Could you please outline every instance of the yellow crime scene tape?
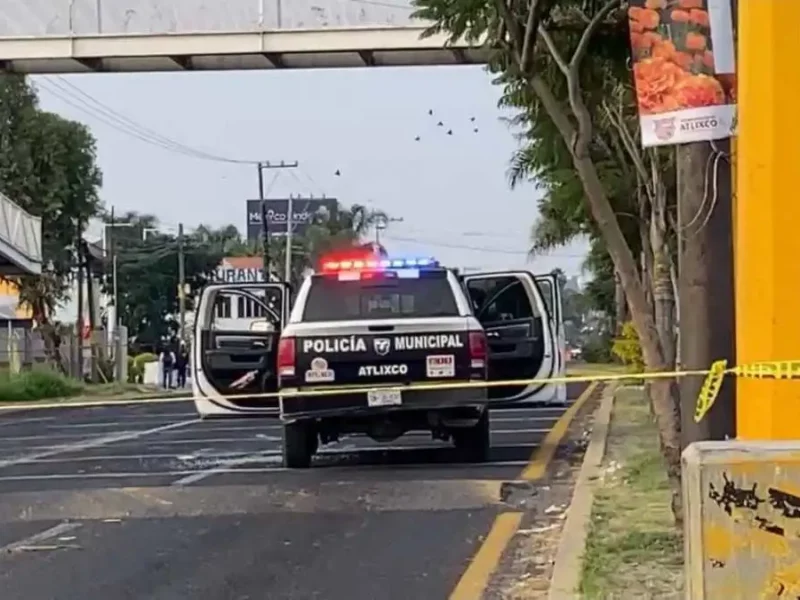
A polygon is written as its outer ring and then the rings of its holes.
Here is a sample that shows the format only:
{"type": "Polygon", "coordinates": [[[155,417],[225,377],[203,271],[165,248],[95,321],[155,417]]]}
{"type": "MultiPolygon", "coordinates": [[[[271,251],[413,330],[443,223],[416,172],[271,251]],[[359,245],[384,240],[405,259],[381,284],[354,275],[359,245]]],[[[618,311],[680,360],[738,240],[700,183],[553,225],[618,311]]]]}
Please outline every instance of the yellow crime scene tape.
{"type": "MultiPolygon", "coordinates": [[[[625,381],[650,381],[662,379],[673,379],[697,376],[705,377],[698,396],[695,412],[695,421],[700,422],[707,414],[716,400],[725,377],[732,376],[753,379],[800,379],[800,361],[764,361],[729,367],[726,360],[714,361],[709,369],[699,370],[686,370],[630,372],[616,374],[604,373],[558,377],[505,380],[501,381],[439,382],[424,384],[392,385],[352,385],[307,389],[292,391],[220,395],[216,398],[228,400],[259,399],[300,396],[307,397],[334,396],[378,389],[385,391],[401,391],[450,390],[476,388],[489,388],[505,386],[524,386],[540,384],[562,384],[625,381]]],[[[27,403],[3,403],[0,398],[0,411],[31,409],[104,406],[129,404],[168,403],[195,400],[193,395],[153,397],[153,393],[146,396],[104,400],[71,402],[67,399],[53,402],[40,401],[27,403]]]]}

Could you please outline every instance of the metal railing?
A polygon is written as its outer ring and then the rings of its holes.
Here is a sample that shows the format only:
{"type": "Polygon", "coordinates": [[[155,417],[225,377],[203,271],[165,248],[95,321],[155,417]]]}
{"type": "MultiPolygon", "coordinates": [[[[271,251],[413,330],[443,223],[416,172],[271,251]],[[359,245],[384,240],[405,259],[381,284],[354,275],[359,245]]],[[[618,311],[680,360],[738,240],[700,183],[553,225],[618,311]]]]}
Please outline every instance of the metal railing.
{"type": "Polygon", "coordinates": [[[366,26],[412,26],[410,0],[53,0],[3,0],[0,12],[0,37],[117,34],[155,34],[168,33],[260,31],[279,29],[311,29],[366,26]]]}
{"type": "Polygon", "coordinates": [[[41,219],[28,213],[0,192],[0,253],[8,254],[8,258],[14,258],[24,270],[37,271],[41,268],[42,259],[41,234],[41,219]]]}

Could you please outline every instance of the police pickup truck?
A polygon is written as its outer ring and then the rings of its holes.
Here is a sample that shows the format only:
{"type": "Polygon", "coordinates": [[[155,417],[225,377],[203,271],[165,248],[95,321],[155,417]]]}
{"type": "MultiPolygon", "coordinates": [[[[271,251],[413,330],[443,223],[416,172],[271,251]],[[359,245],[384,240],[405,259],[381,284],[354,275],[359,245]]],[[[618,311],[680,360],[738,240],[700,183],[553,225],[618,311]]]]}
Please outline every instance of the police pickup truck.
{"type": "Polygon", "coordinates": [[[302,282],[290,311],[288,287],[281,283],[213,284],[203,289],[197,306],[191,375],[196,409],[202,418],[282,416],[284,428],[284,459],[287,467],[307,467],[318,446],[348,434],[361,433],[381,441],[391,441],[410,430],[427,430],[436,438],[451,440],[472,460],[486,459],[489,448],[489,419],[486,403],[563,403],[567,398],[564,384],[548,380],[564,376],[564,344],[559,287],[554,275],[536,276],[524,270],[509,270],[460,276],[430,259],[367,258],[324,260],[319,271],[302,282]],[[480,386],[485,380],[510,382],[499,386],[480,386]],[[467,387],[454,387],[459,383],[473,383],[467,387]]]}

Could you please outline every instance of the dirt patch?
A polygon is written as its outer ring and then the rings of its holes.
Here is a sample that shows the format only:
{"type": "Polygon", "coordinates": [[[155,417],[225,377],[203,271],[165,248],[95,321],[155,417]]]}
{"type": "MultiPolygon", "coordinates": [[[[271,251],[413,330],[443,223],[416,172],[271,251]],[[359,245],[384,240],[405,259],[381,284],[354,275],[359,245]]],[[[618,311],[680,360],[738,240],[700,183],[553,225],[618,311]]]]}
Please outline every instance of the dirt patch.
{"type": "Polygon", "coordinates": [[[590,436],[593,417],[601,396],[603,386],[599,385],[575,417],[548,470],[547,476],[536,482],[515,483],[509,482],[506,486],[505,502],[511,507],[525,512],[523,523],[506,552],[485,596],[485,600],[537,600],[547,598],[553,562],[558,549],[561,533],[577,477],[590,436]]]}
{"type": "Polygon", "coordinates": [[[621,388],[617,393],[612,418],[606,456],[596,490],[581,580],[582,597],[588,600],[649,600],[678,600],[683,597],[683,571],[682,538],[674,523],[670,507],[671,497],[663,461],[658,448],[657,431],[641,388],[621,388]]]}

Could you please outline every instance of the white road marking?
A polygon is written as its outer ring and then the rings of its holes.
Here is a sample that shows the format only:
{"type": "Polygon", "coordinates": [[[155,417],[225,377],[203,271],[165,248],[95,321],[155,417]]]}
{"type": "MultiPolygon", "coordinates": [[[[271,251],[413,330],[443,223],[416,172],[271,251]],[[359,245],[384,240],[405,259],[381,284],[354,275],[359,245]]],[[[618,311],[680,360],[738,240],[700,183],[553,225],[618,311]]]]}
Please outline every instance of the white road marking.
{"type": "Polygon", "coordinates": [[[184,444],[188,445],[197,444],[237,443],[260,443],[281,441],[280,436],[248,437],[220,438],[195,438],[173,439],[154,442],[153,446],[179,445],[184,444]]]}
{"type": "MultiPolygon", "coordinates": [[[[213,426],[209,423],[205,421],[196,429],[203,432],[214,431],[261,431],[278,428],[281,425],[273,423],[253,425],[253,424],[238,426],[213,426]]],[[[94,428],[115,427],[119,428],[121,424],[117,422],[100,422],[98,423],[84,423],[57,425],[47,425],[47,430],[96,429],[94,428]]],[[[153,423],[137,422],[125,422],[124,427],[148,426],[152,427],[153,423]]]]}
{"type": "Polygon", "coordinates": [[[114,443],[137,439],[146,436],[184,427],[199,421],[199,419],[193,419],[145,430],[124,432],[93,438],[80,442],[53,447],[36,453],[0,461],[0,468],[23,464],[40,459],[73,452],[77,452],[114,443]]]}
{"type": "Polygon", "coordinates": [[[509,422],[523,422],[532,421],[553,422],[557,421],[560,417],[560,415],[555,415],[548,417],[528,417],[522,416],[514,418],[503,418],[491,417],[491,424],[509,422]]]}
{"type": "MultiPolygon", "coordinates": [[[[12,476],[0,476],[0,482],[61,480],[106,479],[128,479],[143,478],[166,477],[183,477],[197,473],[197,470],[176,470],[174,471],[146,472],[137,472],[83,473],[61,474],[26,475],[12,476]]],[[[266,468],[242,469],[233,472],[246,472],[257,473],[279,471],[286,470],[280,467],[264,467],[266,468]]]]}
{"type": "Polygon", "coordinates": [[[508,415],[522,413],[529,415],[540,415],[555,412],[562,414],[569,405],[558,405],[560,406],[536,407],[521,407],[498,409],[491,410],[492,419],[496,415],[508,415]]]}
{"type": "Polygon", "coordinates": [[[81,527],[81,523],[71,522],[64,522],[55,526],[23,539],[0,547],[0,554],[5,553],[11,553],[22,549],[29,546],[33,546],[47,540],[57,537],[81,527]]]}
{"type": "Polygon", "coordinates": [[[0,427],[33,423],[41,422],[46,421],[50,421],[55,419],[55,417],[43,417],[31,418],[15,419],[12,417],[7,417],[0,422],[0,427]]]}
{"type": "Polygon", "coordinates": [[[496,435],[502,435],[525,434],[546,434],[551,430],[548,428],[540,429],[509,429],[505,430],[497,429],[492,429],[490,433],[496,435]]]}
{"type": "MultiPolygon", "coordinates": [[[[398,451],[406,452],[411,451],[438,451],[450,449],[454,451],[454,447],[448,442],[439,442],[439,445],[385,445],[361,446],[354,444],[349,444],[340,448],[330,448],[326,447],[320,450],[319,455],[333,455],[363,453],[377,453],[387,451],[393,452],[398,451]]],[[[492,444],[491,449],[506,448],[519,448],[520,444],[492,444]]],[[[487,465],[492,463],[481,463],[482,466],[487,465]]]]}
{"type": "Polygon", "coordinates": [[[171,484],[175,486],[184,486],[192,484],[215,475],[231,471],[231,469],[244,464],[264,462],[269,458],[263,454],[253,454],[237,458],[224,460],[217,466],[201,471],[192,474],[177,480],[171,484]]]}

